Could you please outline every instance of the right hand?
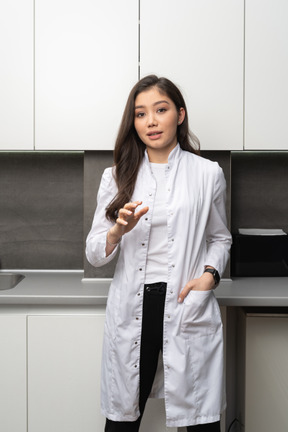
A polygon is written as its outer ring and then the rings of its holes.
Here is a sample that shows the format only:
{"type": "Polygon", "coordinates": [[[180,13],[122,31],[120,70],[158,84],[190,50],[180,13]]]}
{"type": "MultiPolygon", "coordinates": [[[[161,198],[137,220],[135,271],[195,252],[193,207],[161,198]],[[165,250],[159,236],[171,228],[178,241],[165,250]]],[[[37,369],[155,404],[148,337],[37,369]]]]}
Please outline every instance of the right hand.
{"type": "Polygon", "coordinates": [[[110,229],[108,233],[109,237],[109,243],[118,243],[123,235],[127,233],[133,229],[137,224],[142,216],[148,212],[149,208],[148,206],[144,207],[137,212],[136,211],[137,207],[142,204],[142,201],[136,201],[130,202],[125,204],[123,208],[120,209],[118,213],[118,217],[114,226],[110,229]]]}

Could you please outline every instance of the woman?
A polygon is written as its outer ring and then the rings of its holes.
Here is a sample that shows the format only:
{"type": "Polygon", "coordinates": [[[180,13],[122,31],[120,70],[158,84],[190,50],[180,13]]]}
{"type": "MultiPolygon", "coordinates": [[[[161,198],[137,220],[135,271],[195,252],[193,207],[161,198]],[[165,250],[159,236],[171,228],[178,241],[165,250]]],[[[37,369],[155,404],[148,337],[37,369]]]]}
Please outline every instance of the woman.
{"type": "Polygon", "coordinates": [[[114,166],[105,170],[100,185],[92,228],[87,238],[86,254],[90,263],[97,267],[109,262],[120,252],[108,298],[102,362],[102,411],[106,418],[105,432],[138,432],[148,395],[165,398],[166,422],[169,427],[186,426],[188,431],[220,431],[220,415],[225,407],[223,380],[223,351],[222,326],[219,308],[213,290],[218,283],[228,260],[231,237],[226,227],[225,204],[225,182],[222,170],[217,163],[201,158],[193,145],[198,144],[197,138],[189,133],[186,105],[179,90],[171,81],[151,75],[140,80],[131,91],[124,112],[114,151],[114,166]]]}

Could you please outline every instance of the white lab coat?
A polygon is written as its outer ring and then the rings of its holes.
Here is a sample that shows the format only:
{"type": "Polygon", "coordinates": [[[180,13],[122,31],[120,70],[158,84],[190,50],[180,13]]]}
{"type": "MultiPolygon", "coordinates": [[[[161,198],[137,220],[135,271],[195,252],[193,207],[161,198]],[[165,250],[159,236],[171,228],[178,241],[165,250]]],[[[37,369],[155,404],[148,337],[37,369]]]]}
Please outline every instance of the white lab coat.
{"type": "MultiPolygon", "coordinates": [[[[201,276],[205,265],[213,266],[222,275],[228,259],[232,237],[226,227],[225,198],[226,185],[222,170],[218,164],[182,150],[179,145],[170,153],[166,170],[167,186],[167,204],[163,210],[167,215],[168,239],[168,277],[164,316],[163,357],[159,356],[159,364],[151,396],[165,397],[166,423],[170,428],[218,421],[225,406],[223,363],[223,342],[222,325],[219,307],[213,291],[190,291],[183,304],[177,302],[178,294],[189,280],[201,276]]],[[[102,373],[102,412],[108,418],[115,421],[135,421],[139,415],[138,399],[139,395],[139,368],[143,290],[147,252],[156,185],[146,153],[140,168],[132,200],[143,200],[143,206],[149,205],[149,211],[132,231],[123,236],[121,243],[110,256],[105,257],[106,233],[112,224],[105,218],[105,209],[117,192],[112,168],[106,169],[103,174],[98,194],[98,203],[91,230],[87,238],[86,254],[90,263],[96,267],[101,266],[113,259],[119,246],[120,252],[108,298],[103,350],[102,373]]]]}

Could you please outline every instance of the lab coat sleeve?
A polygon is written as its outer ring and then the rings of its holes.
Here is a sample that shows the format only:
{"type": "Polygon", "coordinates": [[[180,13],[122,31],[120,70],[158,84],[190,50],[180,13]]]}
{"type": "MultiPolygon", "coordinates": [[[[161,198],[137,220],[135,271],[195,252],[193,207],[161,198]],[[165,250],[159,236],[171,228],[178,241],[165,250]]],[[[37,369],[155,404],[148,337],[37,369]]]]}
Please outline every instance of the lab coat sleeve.
{"type": "Polygon", "coordinates": [[[107,207],[117,193],[117,188],[112,173],[112,168],[107,168],[103,173],[97,196],[97,205],[93,220],[92,226],[86,240],[86,256],[89,263],[96,267],[100,267],[111,261],[116,256],[119,245],[116,246],[112,253],[108,256],[106,256],[106,238],[108,230],[113,226],[113,223],[108,220],[105,215],[107,207]]]}
{"type": "Polygon", "coordinates": [[[229,258],[230,249],[232,241],[231,234],[227,228],[226,209],[225,202],[226,204],[226,183],[223,172],[219,165],[215,163],[216,169],[214,187],[214,192],[206,228],[207,254],[206,256],[205,265],[211,266],[217,269],[221,277],[222,276],[229,258]]]}

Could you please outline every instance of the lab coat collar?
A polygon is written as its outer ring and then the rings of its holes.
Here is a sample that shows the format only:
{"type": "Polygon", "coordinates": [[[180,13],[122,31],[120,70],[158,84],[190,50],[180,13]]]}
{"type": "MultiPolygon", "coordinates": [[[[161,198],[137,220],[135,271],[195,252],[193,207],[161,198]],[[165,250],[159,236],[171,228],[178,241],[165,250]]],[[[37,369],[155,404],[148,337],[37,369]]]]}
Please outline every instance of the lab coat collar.
{"type": "MultiPolygon", "coordinates": [[[[170,152],[168,159],[168,165],[172,166],[179,158],[182,151],[182,150],[179,143],[178,142],[174,149],[170,152]]],[[[150,163],[147,150],[146,148],[144,156],[146,164],[150,164],[150,163]]]]}

